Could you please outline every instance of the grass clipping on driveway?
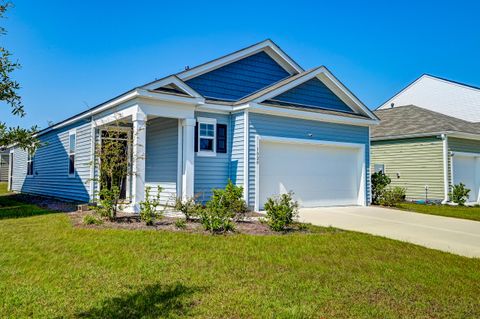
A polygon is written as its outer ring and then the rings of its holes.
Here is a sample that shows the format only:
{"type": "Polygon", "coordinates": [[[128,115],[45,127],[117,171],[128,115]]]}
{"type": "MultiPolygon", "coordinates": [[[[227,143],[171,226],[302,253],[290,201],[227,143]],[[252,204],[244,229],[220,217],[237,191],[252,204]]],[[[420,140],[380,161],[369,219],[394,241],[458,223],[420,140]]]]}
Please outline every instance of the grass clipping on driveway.
{"type": "MultiPolygon", "coordinates": [[[[351,232],[328,232],[266,236],[252,236],[246,235],[224,236],[157,231],[74,228],[66,214],[48,214],[23,218],[5,218],[0,220],[0,312],[4,317],[42,317],[145,318],[190,316],[208,318],[254,317],[313,318],[480,318],[480,260],[461,257],[383,238],[351,232]]],[[[8,198],[0,195],[0,205],[8,198]]]]}

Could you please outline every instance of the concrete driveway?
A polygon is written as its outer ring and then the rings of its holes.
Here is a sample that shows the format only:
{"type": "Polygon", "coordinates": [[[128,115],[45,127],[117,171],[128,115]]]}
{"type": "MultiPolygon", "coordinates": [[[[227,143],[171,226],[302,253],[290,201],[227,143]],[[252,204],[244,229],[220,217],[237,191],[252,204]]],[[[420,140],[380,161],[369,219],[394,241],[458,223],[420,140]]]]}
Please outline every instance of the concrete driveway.
{"type": "Polygon", "coordinates": [[[300,208],[300,220],[306,222],[321,226],[332,226],[338,228],[372,234],[416,244],[469,257],[480,257],[480,222],[430,215],[407,212],[372,206],[367,207],[339,207],[317,208],[300,208]]]}

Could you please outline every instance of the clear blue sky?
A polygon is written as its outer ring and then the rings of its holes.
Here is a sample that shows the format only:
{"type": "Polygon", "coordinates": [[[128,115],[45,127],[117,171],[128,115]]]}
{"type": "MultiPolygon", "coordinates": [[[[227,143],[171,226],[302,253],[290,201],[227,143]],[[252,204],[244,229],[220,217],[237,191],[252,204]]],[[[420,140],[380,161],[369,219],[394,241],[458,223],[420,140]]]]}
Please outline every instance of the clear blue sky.
{"type": "Polygon", "coordinates": [[[2,42],[24,66],[13,75],[21,84],[27,116],[21,119],[12,116],[4,105],[0,105],[0,120],[12,125],[30,126],[35,123],[44,128],[49,120],[57,122],[141,84],[181,70],[186,65],[193,66],[267,38],[272,39],[305,68],[325,65],[372,109],[424,72],[480,86],[480,1],[355,1],[350,2],[330,1],[210,1],[33,1],[14,0],[16,6],[8,12],[8,19],[0,22],[8,29],[8,35],[0,38],[2,42]]]}

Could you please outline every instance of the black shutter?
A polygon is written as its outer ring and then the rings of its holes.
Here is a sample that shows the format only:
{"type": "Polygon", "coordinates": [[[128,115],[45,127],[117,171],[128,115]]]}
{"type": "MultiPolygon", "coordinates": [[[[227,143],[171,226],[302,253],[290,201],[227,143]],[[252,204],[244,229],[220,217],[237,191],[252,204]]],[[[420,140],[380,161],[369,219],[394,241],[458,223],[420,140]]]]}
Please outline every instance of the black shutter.
{"type": "Polygon", "coordinates": [[[195,134],[194,145],[195,143],[194,148],[194,152],[198,152],[198,122],[196,122],[195,127],[195,134]]]}
{"type": "Polygon", "coordinates": [[[217,137],[216,139],[217,153],[227,153],[227,125],[223,124],[217,124],[217,137]]]}

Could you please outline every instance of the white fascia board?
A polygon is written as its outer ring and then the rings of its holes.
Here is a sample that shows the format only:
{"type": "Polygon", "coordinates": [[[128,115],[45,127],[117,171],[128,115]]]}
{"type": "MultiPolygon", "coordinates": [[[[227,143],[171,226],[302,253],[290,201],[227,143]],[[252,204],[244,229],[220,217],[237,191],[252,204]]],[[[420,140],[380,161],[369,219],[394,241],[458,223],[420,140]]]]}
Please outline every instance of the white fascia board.
{"type": "Polygon", "coordinates": [[[232,106],[220,104],[206,103],[204,104],[198,105],[197,108],[198,111],[203,111],[207,112],[220,113],[227,114],[233,111],[234,109],[232,106]]]}
{"type": "Polygon", "coordinates": [[[166,94],[158,92],[154,92],[143,89],[136,89],[139,93],[139,97],[149,99],[160,100],[170,102],[186,104],[204,104],[206,100],[202,97],[186,97],[166,94]]]}
{"type": "Polygon", "coordinates": [[[192,88],[182,81],[176,76],[172,75],[141,87],[141,89],[148,90],[154,90],[161,87],[171,84],[174,84],[192,97],[198,98],[202,98],[202,96],[192,88]]]}
{"type": "MultiPolygon", "coordinates": [[[[88,118],[117,106],[121,105],[136,98],[143,98],[160,101],[180,103],[180,104],[197,105],[203,104],[205,100],[202,97],[198,98],[183,97],[159,93],[150,92],[150,91],[142,89],[135,89],[119,97],[105,103],[99,105],[95,108],[90,111],[71,118],[71,119],[52,126],[44,130],[39,134],[42,135],[52,130],[67,126],[79,120],[83,119],[88,118]]],[[[37,133],[35,136],[39,136],[37,133]]]]}
{"type": "Polygon", "coordinates": [[[251,102],[250,106],[249,111],[254,113],[258,113],[303,119],[317,121],[362,126],[378,125],[380,121],[372,119],[363,119],[346,117],[335,115],[313,112],[277,107],[268,106],[259,104],[252,104],[251,102]]]}
{"type": "Polygon", "coordinates": [[[184,81],[231,63],[264,50],[268,53],[268,49],[275,54],[268,54],[279,63],[290,68],[286,69],[292,74],[301,72],[304,70],[290,58],[277,46],[270,40],[266,40],[257,44],[247,48],[206,63],[185,71],[176,74],[177,77],[184,81]]]}
{"type": "MultiPolygon", "coordinates": [[[[133,90],[121,96],[108,102],[99,105],[95,108],[90,111],[71,118],[71,119],[52,126],[40,132],[40,136],[52,130],[67,126],[79,120],[90,117],[94,115],[102,112],[108,109],[119,105],[135,98],[139,96],[139,92],[137,90],[133,90]]],[[[37,133],[35,136],[39,136],[37,133]]]]}
{"type": "Polygon", "coordinates": [[[334,85],[333,87],[329,86],[328,82],[323,81],[326,86],[336,93],[340,90],[349,100],[353,102],[353,104],[346,101],[341,96],[337,94],[348,106],[353,107],[358,110],[360,110],[373,119],[378,120],[378,119],[370,109],[365,105],[353,94],[327,69],[322,66],[320,74],[325,75],[334,85]]]}
{"type": "Polygon", "coordinates": [[[255,103],[260,103],[266,100],[270,99],[298,86],[316,77],[330,89],[344,102],[350,107],[361,113],[368,115],[372,119],[377,120],[377,117],[357,98],[339,81],[333,76],[329,70],[322,66],[316,70],[305,75],[287,84],[265,94],[251,101],[255,103]]]}

